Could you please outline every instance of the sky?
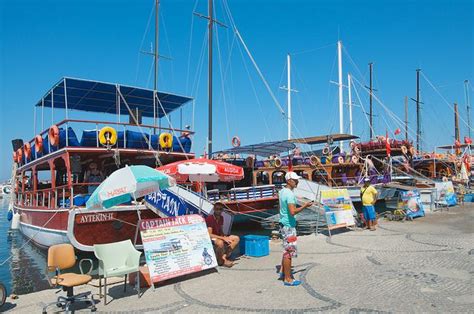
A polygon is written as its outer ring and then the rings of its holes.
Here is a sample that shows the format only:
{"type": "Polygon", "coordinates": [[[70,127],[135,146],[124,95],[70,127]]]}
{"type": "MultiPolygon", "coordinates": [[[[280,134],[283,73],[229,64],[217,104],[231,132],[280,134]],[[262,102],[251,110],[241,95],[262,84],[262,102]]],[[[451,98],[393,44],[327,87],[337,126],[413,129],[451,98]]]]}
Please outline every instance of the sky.
{"type": "MultiPolygon", "coordinates": [[[[464,80],[470,80],[469,97],[474,101],[473,53],[474,31],[474,3],[468,0],[395,1],[273,0],[226,0],[228,11],[223,0],[215,1],[215,18],[223,24],[214,28],[214,75],[213,150],[230,148],[232,136],[239,136],[243,145],[273,140],[284,140],[287,136],[286,118],[280,111],[287,111],[286,92],[279,87],[287,85],[286,63],[287,53],[291,56],[292,95],[293,138],[339,132],[338,89],[337,52],[337,41],[341,39],[343,48],[342,61],[343,80],[346,87],[348,72],[355,78],[352,92],[354,133],[366,141],[370,137],[366,112],[369,106],[367,89],[363,87],[369,84],[368,63],[374,63],[374,134],[392,133],[404,118],[404,99],[416,97],[416,68],[422,69],[421,81],[423,148],[429,152],[437,146],[454,142],[454,118],[452,103],[459,103],[461,136],[468,135],[464,80]],[[265,81],[261,77],[234,30],[235,25],[265,81]]],[[[0,180],[8,179],[11,172],[11,138],[28,139],[66,116],[63,110],[55,110],[54,118],[46,108],[43,123],[38,113],[35,121],[33,106],[61,77],[66,76],[153,88],[152,58],[140,52],[151,50],[154,35],[153,0],[125,1],[55,0],[35,1],[0,0],[0,180]]],[[[201,155],[205,149],[207,134],[207,21],[192,13],[207,14],[207,1],[160,0],[159,54],[165,57],[159,61],[158,90],[194,97],[194,101],[183,108],[182,119],[179,111],[170,115],[172,126],[176,128],[189,124],[196,133],[193,139],[193,151],[201,155]]],[[[409,99],[409,116],[410,138],[414,138],[416,127],[415,103],[409,99]]],[[[98,119],[99,115],[75,111],[68,114],[72,119],[98,119]]],[[[344,131],[349,132],[347,89],[344,87],[344,131]]],[[[113,116],[99,117],[116,121],[113,116]]]]}

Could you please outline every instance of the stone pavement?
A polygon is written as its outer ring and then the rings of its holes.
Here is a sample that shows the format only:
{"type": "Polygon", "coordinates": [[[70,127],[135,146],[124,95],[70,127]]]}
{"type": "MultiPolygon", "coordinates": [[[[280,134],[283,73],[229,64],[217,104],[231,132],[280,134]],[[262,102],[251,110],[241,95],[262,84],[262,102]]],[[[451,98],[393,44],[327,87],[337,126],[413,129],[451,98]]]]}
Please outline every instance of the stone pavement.
{"type": "MultiPolygon", "coordinates": [[[[298,287],[285,287],[278,279],[276,268],[281,258],[281,248],[278,242],[270,244],[271,252],[269,256],[261,258],[242,257],[232,269],[219,268],[215,271],[189,278],[172,281],[162,286],[144,291],[142,298],[137,298],[135,291],[131,288],[124,294],[122,285],[109,287],[109,304],[105,307],[101,301],[97,305],[99,311],[112,312],[161,312],[315,312],[322,311],[342,313],[429,312],[474,313],[473,275],[474,271],[474,206],[467,205],[440,212],[433,213],[411,222],[392,222],[380,220],[378,231],[359,230],[335,234],[330,238],[324,235],[298,237],[299,256],[295,261],[295,277],[304,283],[298,287]]],[[[20,313],[39,313],[44,302],[54,301],[57,296],[54,289],[20,296],[18,300],[10,300],[5,309],[20,313]]],[[[91,290],[97,295],[98,288],[86,286],[75,292],[91,290]]],[[[57,310],[53,305],[49,311],[57,310]]]]}

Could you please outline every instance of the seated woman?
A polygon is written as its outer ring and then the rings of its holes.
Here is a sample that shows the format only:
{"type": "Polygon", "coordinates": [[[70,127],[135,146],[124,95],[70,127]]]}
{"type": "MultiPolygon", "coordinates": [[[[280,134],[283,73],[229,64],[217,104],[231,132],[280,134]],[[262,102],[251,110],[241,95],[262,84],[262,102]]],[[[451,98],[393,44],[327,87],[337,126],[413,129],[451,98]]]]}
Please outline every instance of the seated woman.
{"type": "Polygon", "coordinates": [[[84,178],[84,183],[95,183],[97,184],[89,185],[88,188],[88,194],[92,194],[98,186],[104,179],[104,177],[103,173],[99,170],[98,171],[97,165],[94,161],[89,164],[89,169],[85,171],[84,178]]]}
{"type": "Polygon", "coordinates": [[[222,229],[223,225],[223,218],[221,214],[224,207],[224,204],[218,201],[214,205],[213,214],[208,216],[206,219],[206,222],[211,239],[213,243],[214,250],[216,254],[217,261],[219,266],[232,267],[233,263],[229,258],[233,251],[237,246],[240,240],[238,236],[233,235],[225,236],[222,229]]]}

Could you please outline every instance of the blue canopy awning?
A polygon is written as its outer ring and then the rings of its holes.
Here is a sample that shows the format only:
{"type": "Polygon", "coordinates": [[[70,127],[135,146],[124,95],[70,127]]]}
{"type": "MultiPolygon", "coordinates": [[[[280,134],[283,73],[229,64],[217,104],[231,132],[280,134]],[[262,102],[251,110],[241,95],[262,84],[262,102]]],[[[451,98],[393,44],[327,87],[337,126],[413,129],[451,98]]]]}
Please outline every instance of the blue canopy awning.
{"type": "MultiPolygon", "coordinates": [[[[153,94],[153,90],[110,83],[72,78],[63,78],[55,85],[48,92],[36,105],[55,108],[62,108],[66,109],[66,99],[67,101],[67,109],[94,112],[115,114],[118,112],[117,103],[118,96],[120,92],[131,110],[140,110],[143,117],[154,117],[153,94]]],[[[156,107],[156,117],[161,117],[175,110],[191,100],[193,98],[162,92],[158,92],[157,94],[162,106],[157,102],[156,107]]],[[[128,115],[129,111],[121,98],[120,114],[128,115]]]]}

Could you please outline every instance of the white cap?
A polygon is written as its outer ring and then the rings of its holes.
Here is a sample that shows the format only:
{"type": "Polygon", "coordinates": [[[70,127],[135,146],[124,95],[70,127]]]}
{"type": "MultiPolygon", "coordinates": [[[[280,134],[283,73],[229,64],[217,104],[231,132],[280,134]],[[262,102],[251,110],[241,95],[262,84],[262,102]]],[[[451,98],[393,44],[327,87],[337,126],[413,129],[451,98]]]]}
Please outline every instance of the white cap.
{"type": "Polygon", "coordinates": [[[370,182],[370,178],[368,177],[364,177],[364,180],[362,181],[366,182],[370,182]]]}
{"type": "Polygon", "coordinates": [[[302,177],[298,176],[295,172],[287,172],[285,176],[285,180],[287,181],[291,179],[298,180],[302,177]]]}

